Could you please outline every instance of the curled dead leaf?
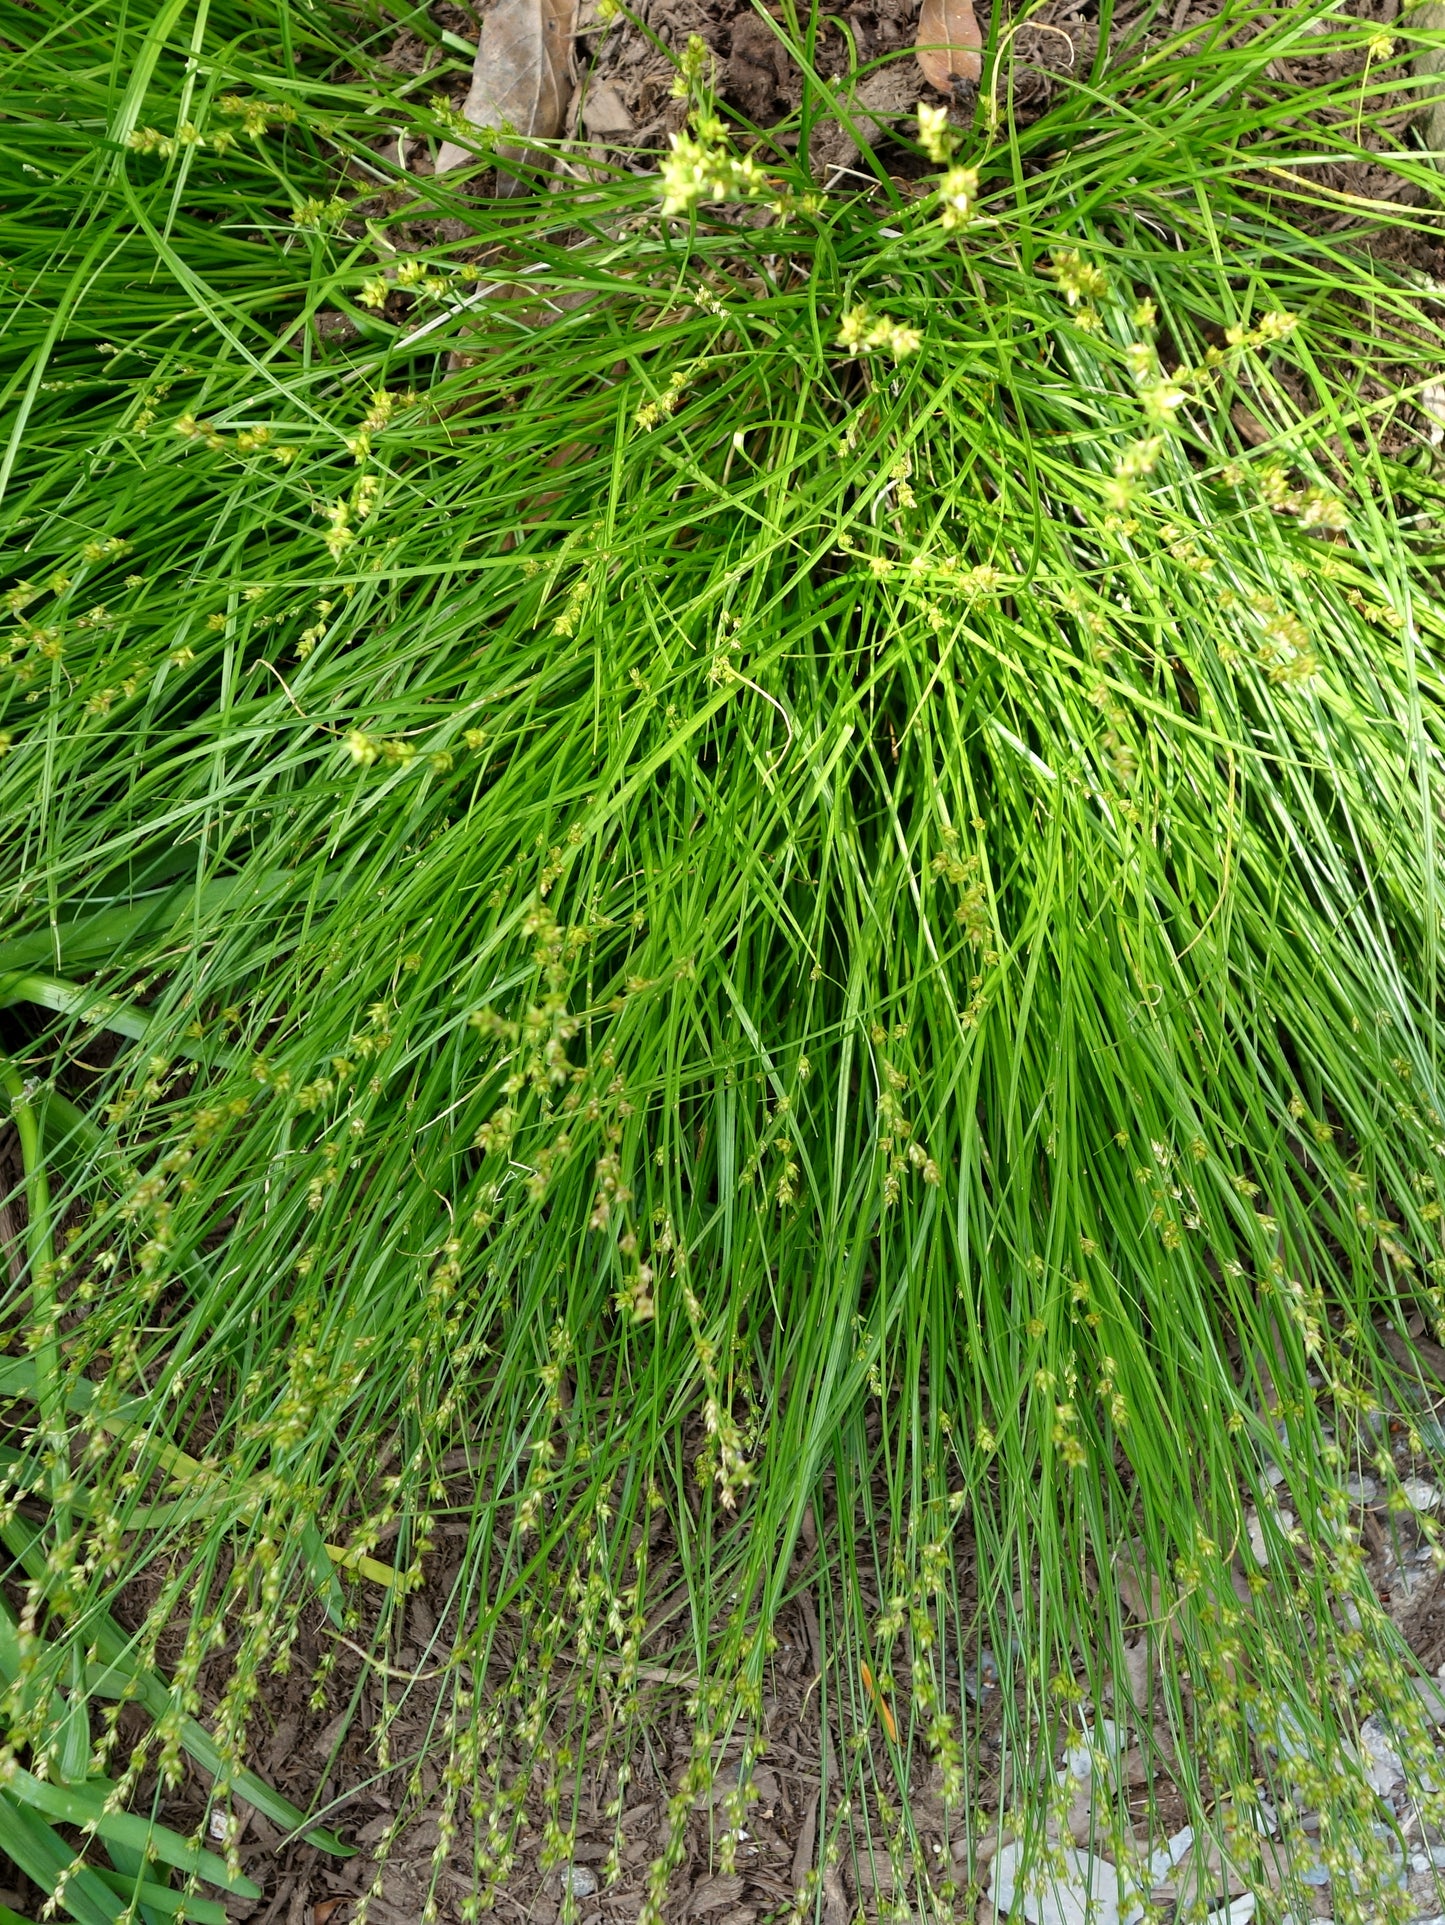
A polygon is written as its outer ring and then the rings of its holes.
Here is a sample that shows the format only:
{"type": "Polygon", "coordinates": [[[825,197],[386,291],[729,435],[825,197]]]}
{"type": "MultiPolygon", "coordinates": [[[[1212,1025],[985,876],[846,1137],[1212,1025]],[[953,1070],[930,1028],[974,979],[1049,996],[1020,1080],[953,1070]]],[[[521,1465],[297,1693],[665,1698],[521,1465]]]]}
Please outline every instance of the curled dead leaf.
{"type": "Polygon", "coordinates": [[[967,0],[922,0],[915,50],[920,69],[929,85],[944,93],[952,93],[957,82],[977,83],[980,77],[982,37],[973,5],[967,0]]]}
{"type": "MultiPolygon", "coordinates": [[[[563,129],[571,91],[570,70],[577,0],[497,0],[483,20],[470,89],[462,110],[467,120],[480,129],[497,133],[509,131],[529,139],[555,139],[563,129]]],[[[466,147],[451,141],[443,143],[437,158],[438,174],[476,158],[466,147]]],[[[504,196],[518,192],[521,184],[502,173],[497,192],[504,196]]],[[[499,143],[496,152],[501,160],[515,159],[525,150],[499,143]]]]}
{"type": "Polygon", "coordinates": [[[881,1717],[890,1742],[896,1744],[898,1740],[898,1732],[894,1714],[876,1683],[869,1667],[865,1663],[859,1667],[865,1689],[881,1717]]]}

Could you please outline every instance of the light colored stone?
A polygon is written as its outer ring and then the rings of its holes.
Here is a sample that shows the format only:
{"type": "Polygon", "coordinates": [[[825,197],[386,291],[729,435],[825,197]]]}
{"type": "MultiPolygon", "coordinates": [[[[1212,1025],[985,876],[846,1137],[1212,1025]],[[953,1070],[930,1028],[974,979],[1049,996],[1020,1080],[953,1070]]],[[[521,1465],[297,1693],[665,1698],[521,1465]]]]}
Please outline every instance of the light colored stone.
{"type": "Polygon", "coordinates": [[[1027,1920],[1030,1925],[1119,1925],[1118,1877],[1114,1867],[1094,1855],[1065,1846],[1059,1854],[1063,1871],[1048,1872],[1030,1884],[1044,1889],[1021,1892],[1018,1879],[1023,1859],[1022,1843],[1011,1843],[1000,1850],[994,1863],[991,1898],[994,1909],[1027,1920]]]}
{"type": "Polygon", "coordinates": [[[633,118],[615,86],[604,82],[590,88],[581,108],[581,117],[586,132],[591,136],[601,138],[616,137],[632,132],[635,124],[633,118]]]}
{"type": "Polygon", "coordinates": [[[1371,1716],[1361,1725],[1359,1752],[1369,1782],[1374,1790],[1383,1795],[1404,1778],[1404,1767],[1398,1754],[1391,1745],[1383,1724],[1377,1717],[1371,1716]]]}

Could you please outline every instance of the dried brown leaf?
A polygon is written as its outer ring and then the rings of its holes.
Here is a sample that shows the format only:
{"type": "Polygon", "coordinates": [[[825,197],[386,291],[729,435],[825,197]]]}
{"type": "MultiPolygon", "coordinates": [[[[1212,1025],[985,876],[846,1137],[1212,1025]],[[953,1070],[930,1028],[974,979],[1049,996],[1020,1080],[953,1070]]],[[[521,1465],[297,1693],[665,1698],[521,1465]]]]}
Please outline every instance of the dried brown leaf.
{"type": "MultiPolygon", "coordinates": [[[[1147,1708],[1153,1664],[1153,1655],[1151,1641],[1146,1636],[1126,1645],[1124,1649],[1125,1679],[1120,1681],[1125,1684],[1129,1701],[1135,1711],[1142,1715],[1147,1708]]],[[[1116,1684],[1116,1702],[1119,1702],[1119,1692],[1116,1684]]]]}
{"type": "Polygon", "coordinates": [[[1249,1889],[1252,1882],[1221,1848],[1217,1839],[1207,1837],[1197,1840],[1181,1860],[1170,1883],[1185,1902],[1178,1907],[1182,1911],[1196,1903],[1202,1907],[1223,1895],[1232,1898],[1249,1889]]]}
{"type": "Polygon", "coordinates": [[[588,135],[603,140],[625,136],[634,130],[634,119],[616,87],[609,83],[602,83],[591,88],[581,108],[581,121],[588,135]]]}
{"type": "Polygon", "coordinates": [[[743,1894],[745,1882],[735,1875],[716,1874],[693,1887],[686,1908],[688,1918],[700,1917],[708,1912],[732,1907],[743,1894]]]}
{"type": "Polygon", "coordinates": [[[848,1925],[850,1909],[839,1874],[834,1867],[825,1867],[823,1875],[823,1894],[824,1898],[823,1925],[848,1925]]]}
{"type": "Polygon", "coordinates": [[[792,1872],[792,1882],[795,1889],[801,1887],[808,1871],[812,1869],[815,1849],[818,1813],[822,1795],[821,1787],[808,1802],[795,1849],[792,1872]]]}
{"type": "Polygon", "coordinates": [[[1094,1788],[1090,1779],[1076,1784],[1065,1822],[1067,1830],[1076,1845],[1087,1845],[1100,1828],[1100,1814],[1096,1812],[1094,1788]]]}
{"type": "Polygon", "coordinates": [[[977,83],[980,77],[982,36],[971,0],[922,0],[915,50],[920,69],[929,85],[944,93],[953,92],[956,81],[977,83]]]}
{"type": "Polygon", "coordinates": [[[1141,1621],[1157,1626],[1163,1616],[1163,1593],[1159,1578],[1147,1571],[1145,1546],[1139,1539],[1131,1539],[1116,1553],[1115,1576],[1121,1601],[1141,1621]]]}
{"type": "MultiPolygon", "coordinates": [[[[563,129],[571,92],[570,69],[577,0],[497,0],[483,21],[469,93],[463,107],[465,118],[480,129],[511,132],[530,139],[555,139],[563,129]]],[[[438,173],[474,159],[468,148],[446,141],[438,154],[438,173]]],[[[499,144],[496,151],[503,160],[515,158],[525,150],[499,144]]],[[[517,192],[517,186],[505,174],[499,182],[498,193],[517,192]]]]}

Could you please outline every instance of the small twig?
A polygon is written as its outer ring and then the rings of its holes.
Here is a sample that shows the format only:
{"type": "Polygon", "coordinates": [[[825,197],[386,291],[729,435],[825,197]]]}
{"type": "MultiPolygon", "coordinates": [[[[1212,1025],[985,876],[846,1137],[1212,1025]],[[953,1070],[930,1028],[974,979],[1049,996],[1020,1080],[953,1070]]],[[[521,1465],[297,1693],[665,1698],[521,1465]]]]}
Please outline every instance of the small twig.
{"type": "Polygon", "coordinates": [[[1029,21],[1021,24],[1021,30],[1030,30],[1041,34],[1052,33],[1063,39],[1068,47],[1070,54],[1069,71],[1072,71],[1077,61],[1077,49],[1071,36],[1063,29],[1049,23],[1029,21]]]}
{"type": "Polygon", "coordinates": [[[443,1666],[424,1672],[420,1671],[410,1672],[395,1667],[369,1653],[344,1635],[336,1632],[330,1632],[331,1636],[377,1672],[391,1680],[411,1685],[433,1681],[446,1675],[447,1667],[443,1666]]]}
{"type": "Polygon", "coordinates": [[[272,663],[263,659],[261,665],[274,674],[281,685],[293,707],[303,720],[312,720],[301,707],[285,679],[272,663]]]}

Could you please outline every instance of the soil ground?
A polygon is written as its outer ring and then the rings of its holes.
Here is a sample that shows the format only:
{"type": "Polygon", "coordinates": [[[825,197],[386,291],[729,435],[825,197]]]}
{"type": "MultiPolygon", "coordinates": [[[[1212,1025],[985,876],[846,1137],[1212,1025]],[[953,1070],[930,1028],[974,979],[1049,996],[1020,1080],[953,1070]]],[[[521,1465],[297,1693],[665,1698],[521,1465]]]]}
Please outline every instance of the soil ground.
{"type": "MultiPolygon", "coordinates": [[[[359,1849],[345,1862],[283,1836],[262,1814],[242,1805],[241,1862],[264,1896],[225,1902],[234,1925],[350,1925],[356,1901],[375,1876],[372,1851],[403,1810],[407,1814],[369,1913],[376,1925],[418,1925],[428,1904],[441,1816],[440,1756],[434,1764],[438,1703],[432,1652],[449,1648],[456,1621],[449,1617],[465,1522],[442,1522],[426,1585],[408,1601],[403,1630],[381,1665],[334,1635],[319,1608],[305,1624],[288,1676],[267,1679],[252,1730],[251,1764],[264,1778],[359,1849]],[[391,1772],[379,1774],[373,1744],[377,1722],[402,1699],[390,1723],[391,1772]],[[310,1708],[317,1668],[328,1652],[334,1659],[321,1710],[310,1708]],[[407,1795],[419,1759],[420,1800],[407,1795]]],[[[828,1661],[819,1630],[820,1575],[803,1550],[792,1571],[798,1596],[781,1618],[763,1706],[764,1756],[735,1872],[719,1872],[715,1839],[723,1818],[703,1797],[687,1820],[685,1856],[669,1886],[667,1925],[763,1925],[787,1917],[839,1803],[838,1756],[868,1752],[865,1782],[893,1784],[888,1747],[876,1722],[860,1733],[834,1707],[826,1731],[820,1716],[820,1675],[828,1661]]],[[[692,1729],[682,1691],[667,1683],[675,1630],[661,1630],[644,1645],[642,1676],[656,1680],[656,1717],[625,1792],[621,1881],[603,1890],[602,1870],[618,1828],[604,1810],[619,1788],[613,1767],[584,1776],[572,1869],[578,1925],[626,1925],[642,1910],[648,1868],[668,1837],[667,1808],[690,1761],[692,1729]]],[[[1412,1523],[1389,1512],[1365,1480],[1352,1516],[1369,1554],[1370,1581],[1424,1667],[1445,1673],[1445,1585],[1412,1523]]],[[[925,1782],[908,1791],[912,1823],[935,1878],[950,1865],[960,1887],[987,1884],[993,1839],[986,1828],[967,1842],[959,1813],[950,1822],[935,1787],[925,1782]]],[[[499,1917],[558,1925],[564,1873],[541,1865],[547,1813],[540,1793],[526,1805],[515,1865],[497,1902],[499,1917]]],[[[967,1729],[973,1810],[995,1812],[1002,1801],[998,1744],[1004,1709],[991,1654],[980,1652],[968,1682],[967,1729]]],[[[822,1885],[824,1925],[897,1918],[888,1858],[853,1847],[840,1855],[822,1885]]],[[[1184,1825],[1184,1805],[1165,1765],[1147,1764],[1135,1741],[1122,1754],[1119,1771],[1137,1838],[1152,1847],[1184,1825]]],[[[466,1824],[436,1877],[437,1918],[452,1925],[474,1885],[466,1824]]],[[[196,1772],[157,1802],[161,1821],[186,1836],[204,1824],[208,1780],[196,1772]]],[[[1417,1831],[1409,1894],[1422,1919],[1445,1908],[1427,1853],[1445,1834],[1417,1831]]],[[[41,1916],[42,1895],[0,1862],[0,1903],[32,1919],[41,1916]]],[[[854,1799],[852,1834],[882,1835],[876,1792],[854,1799]]],[[[204,1717],[220,1699],[227,1667],[224,1649],[204,1674],[204,1717]]],[[[138,1585],[119,1615],[131,1626],[143,1619],[154,1589],[138,1585]]],[[[972,1590],[972,1546],[963,1533],[957,1566],[965,1609],[972,1590]]],[[[0,1142],[0,1190],[14,1182],[13,1146],[0,1142]]],[[[1146,1675],[1153,1659],[1142,1628],[1130,1655],[1146,1675]]],[[[1090,1820],[1086,1798],[1074,1814],[1075,1838],[1087,1843],[1090,1820]]],[[[712,1798],[722,1799],[735,1753],[727,1753],[712,1798]]],[[[1414,1472],[1396,1426],[1396,1457],[1403,1475],[1414,1472]]],[[[1328,1889],[1312,1891],[1317,1917],[1330,1913],[1328,1889]]],[[[0,1233],[14,1251],[15,1217],[7,1209],[0,1233]]],[[[1162,1724],[1153,1735],[1159,1758],[1173,1755],[1162,1724]]],[[[469,1493],[461,1480],[453,1494],[458,1511],[469,1510],[469,1493]]],[[[1093,1709],[1124,1724],[1125,1711],[1107,1702],[1093,1709]]],[[[146,1722],[137,1714],[122,1736],[138,1739],[146,1722]]],[[[667,1543],[653,1548],[665,1585],[667,1543]]],[[[995,1916],[986,1898],[976,1908],[980,1925],[995,1916]]],[[[1445,1724],[1445,1686],[1431,1710],[1445,1724]]],[[[138,1808],[147,1808],[155,1786],[142,1785],[138,1808]]]]}

